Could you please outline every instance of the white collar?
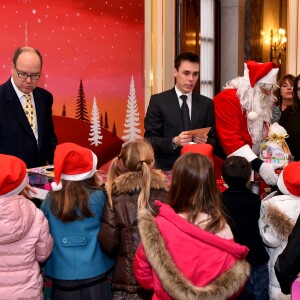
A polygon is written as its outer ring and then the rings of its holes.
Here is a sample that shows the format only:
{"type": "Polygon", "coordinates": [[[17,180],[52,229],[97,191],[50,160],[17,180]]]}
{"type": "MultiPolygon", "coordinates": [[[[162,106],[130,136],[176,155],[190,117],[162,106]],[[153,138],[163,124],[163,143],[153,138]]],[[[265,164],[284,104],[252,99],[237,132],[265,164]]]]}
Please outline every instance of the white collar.
{"type": "MultiPolygon", "coordinates": [[[[23,97],[25,93],[23,92],[19,89],[18,88],[15,84],[12,76],[11,78],[11,82],[16,93],[19,99],[21,99],[22,95],[23,97]]],[[[33,99],[33,95],[32,92],[30,93],[31,99],[33,99]]]]}
{"type": "Polygon", "coordinates": [[[191,101],[192,97],[192,92],[190,92],[186,94],[182,93],[176,86],[175,84],[175,90],[178,98],[180,99],[181,94],[182,95],[186,95],[187,97],[187,101],[191,100],[189,101],[191,101]]]}

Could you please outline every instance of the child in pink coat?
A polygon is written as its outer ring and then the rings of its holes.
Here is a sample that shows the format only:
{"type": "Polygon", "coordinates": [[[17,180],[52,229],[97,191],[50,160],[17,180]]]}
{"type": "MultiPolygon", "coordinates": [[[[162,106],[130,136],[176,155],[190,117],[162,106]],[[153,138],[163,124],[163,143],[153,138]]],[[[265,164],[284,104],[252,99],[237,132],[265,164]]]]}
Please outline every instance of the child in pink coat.
{"type": "Polygon", "coordinates": [[[222,212],[220,198],[216,183],[212,164],[207,157],[194,153],[186,153],[176,160],[174,167],[169,195],[169,205],[156,201],[159,208],[159,213],[155,219],[147,210],[141,209],[138,213],[141,242],[135,256],[134,265],[134,270],[137,281],[146,289],[154,290],[154,295],[152,299],[158,300],[183,299],[200,299],[211,300],[235,298],[241,291],[249,275],[249,266],[245,259],[249,249],[234,242],[232,233],[222,212]]]}
{"type": "Polygon", "coordinates": [[[52,251],[53,245],[53,240],[49,232],[49,227],[48,222],[41,211],[29,200],[20,195],[27,183],[26,166],[24,162],[16,157],[8,155],[0,154],[0,254],[0,299],[43,299],[43,279],[40,273],[39,262],[45,261],[52,251]]]}

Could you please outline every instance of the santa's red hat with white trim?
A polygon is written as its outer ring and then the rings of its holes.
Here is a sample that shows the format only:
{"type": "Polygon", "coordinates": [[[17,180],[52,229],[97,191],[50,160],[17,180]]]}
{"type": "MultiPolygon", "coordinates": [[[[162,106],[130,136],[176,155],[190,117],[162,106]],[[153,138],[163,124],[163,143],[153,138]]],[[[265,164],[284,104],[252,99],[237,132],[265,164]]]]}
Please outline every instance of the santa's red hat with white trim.
{"type": "Polygon", "coordinates": [[[261,63],[254,61],[249,60],[245,62],[244,67],[244,79],[249,80],[252,88],[258,83],[259,84],[264,84],[275,85],[277,81],[277,74],[279,70],[279,69],[277,64],[272,62],[261,63]]]}
{"type": "Polygon", "coordinates": [[[92,177],[95,173],[97,169],[97,156],[89,149],[78,145],[73,143],[64,143],[57,146],[54,155],[54,171],[55,181],[51,184],[53,191],[57,191],[62,188],[62,184],[61,179],[72,181],[81,181],[92,177]]]}
{"type": "Polygon", "coordinates": [[[16,195],[20,194],[25,187],[26,187],[27,181],[26,165],[22,160],[14,156],[2,154],[0,154],[0,198],[16,195]]]}
{"type": "Polygon", "coordinates": [[[280,174],[277,183],[277,185],[280,191],[284,194],[289,194],[300,197],[300,162],[292,162],[286,166],[280,174]]]}

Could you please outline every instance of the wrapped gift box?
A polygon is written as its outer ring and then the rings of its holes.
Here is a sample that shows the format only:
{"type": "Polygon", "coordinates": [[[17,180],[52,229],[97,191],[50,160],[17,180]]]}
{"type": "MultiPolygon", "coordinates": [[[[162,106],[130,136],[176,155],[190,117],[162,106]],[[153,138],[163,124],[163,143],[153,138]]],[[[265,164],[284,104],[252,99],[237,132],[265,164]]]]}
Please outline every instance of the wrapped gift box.
{"type": "Polygon", "coordinates": [[[267,143],[262,143],[260,147],[260,151],[259,158],[266,162],[267,163],[272,163],[281,164],[284,166],[288,164],[289,160],[289,154],[285,152],[278,149],[274,148],[269,145],[265,144],[267,143]]]}

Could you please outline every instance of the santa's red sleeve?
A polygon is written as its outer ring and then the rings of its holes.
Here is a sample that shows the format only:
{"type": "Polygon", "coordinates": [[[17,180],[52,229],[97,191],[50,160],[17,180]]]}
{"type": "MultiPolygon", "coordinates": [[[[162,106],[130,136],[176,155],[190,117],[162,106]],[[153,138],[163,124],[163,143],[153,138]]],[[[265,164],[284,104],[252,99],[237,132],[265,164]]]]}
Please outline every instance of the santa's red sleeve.
{"type": "Polygon", "coordinates": [[[234,89],[225,89],[214,98],[214,103],[216,123],[216,130],[219,141],[224,151],[227,156],[232,154],[239,155],[246,157],[248,161],[252,161],[253,159],[257,157],[251,150],[252,144],[252,140],[249,134],[247,124],[247,116],[245,112],[243,112],[240,102],[236,94],[238,90],[234,89]]]}

